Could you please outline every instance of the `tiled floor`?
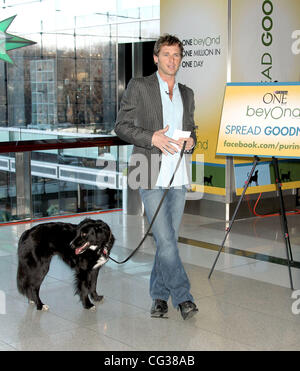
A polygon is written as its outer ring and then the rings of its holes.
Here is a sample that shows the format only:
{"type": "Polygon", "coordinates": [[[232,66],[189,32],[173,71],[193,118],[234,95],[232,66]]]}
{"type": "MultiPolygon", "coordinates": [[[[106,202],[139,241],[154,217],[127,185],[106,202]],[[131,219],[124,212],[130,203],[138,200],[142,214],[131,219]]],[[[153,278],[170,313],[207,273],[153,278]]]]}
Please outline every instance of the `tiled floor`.
{"type": "MultiPolygon", "coordinates": [[[[200,312],[189,321],[183,321],[178,311],[170,307],[168,319],[151,319],[149,313],[151,302],[148,293],[148,284],[154,251],[153,238],[148,238],[138,254],[123,266],[109,261],[99,273],[98,292],[104,295],[104,301],[98,304],[95,312],[84,310],[78,300],[73,294],[73,276],[71,270],[57,258],[53,259],[50,270],[41,289],[42,300],[51,307],[48,312],[39,312],[18,293],[16,287],[16,274],[17,264],[16,253],[18,237],[31,225],[0,226],[0,350],[121,350],[125,351],[142,350],[300,350],[300,314],[293,314],[292,307],[300,310],[300,304],[292,299],[287,266],[253,259],[248,253],[256,253],[282,258],[286,257],[279,217],[261,218],[236,221],[225,245],[245,252],[242,256],[223,252],[209,281],[208,274],[217,253],[213,250],[180,243],[180,252],[191,281],[192,291],[200,312]]],[[[111,255],[120,259],[124,258],[136,247],[147,227],[143,218],[123,215],[119,212],[94,215],[109,223],[117,240],[111,255]]],[[[179,235],[184,238],[220,245],[224,237],[225,223],[208,218],[185,215],[179,235]]],[[[294,260],[300,261],[300,238],[299,215],[288,217],[291,242],[294,260]]],[[[296,268],[292,269],[295,290],[300,287],[300,271],[296,268]]],[[[82,217],[62,220],[78,223],[82,217]]]]}

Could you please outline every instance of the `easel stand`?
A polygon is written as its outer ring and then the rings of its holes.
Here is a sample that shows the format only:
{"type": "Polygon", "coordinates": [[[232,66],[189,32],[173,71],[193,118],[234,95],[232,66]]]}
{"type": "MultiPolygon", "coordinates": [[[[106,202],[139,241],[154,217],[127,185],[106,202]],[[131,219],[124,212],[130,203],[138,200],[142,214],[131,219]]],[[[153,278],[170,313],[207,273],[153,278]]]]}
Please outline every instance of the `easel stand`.
{"type": "MultiPolygon", "coordinates": [[[[277,158],[273,157],[272,156],[272,160],[275,172],[275,177],[277,190],[279,195],[280,205],[280,212],[282,228],[286,246],[287,261],[289,273],[290,283],[291,289],[294,290],[291,269],[291,262],[293,262],[291,247],[289,237],[288,228],[284,203],[282,192],[282,187],[280,178],[279,173],[278,162],[277,158]]],[[[228,228],[226,228],[226,233],[215,260],[208,277],[210,279],[221,252],[223,249],[227,238],[230,232],[242,201],[249,185],[250,180],[252,176],[259,161],[258,157],[254,155],[254,160],[252,168],[244,185],[244,188],[234,212],[228,228]]]]}
{"type": "Polygon", "coordinates": [[[288,227],[285,208],[282,192],[282,185],[279,173],[278,160],[277,158],[273,157],[272,158],[273,164],[275,172],[275,180],[277,188],[278,194],[279,192],[280,208],[280,212],[282,229],[285,241],[286,247],[287,260],[289,273],[290,283],[291,289],[294,290],[293,285],[293,283],[291,271],[291,262],[293,262],[293,258],[291,248],[289,236],[288,227]]]}

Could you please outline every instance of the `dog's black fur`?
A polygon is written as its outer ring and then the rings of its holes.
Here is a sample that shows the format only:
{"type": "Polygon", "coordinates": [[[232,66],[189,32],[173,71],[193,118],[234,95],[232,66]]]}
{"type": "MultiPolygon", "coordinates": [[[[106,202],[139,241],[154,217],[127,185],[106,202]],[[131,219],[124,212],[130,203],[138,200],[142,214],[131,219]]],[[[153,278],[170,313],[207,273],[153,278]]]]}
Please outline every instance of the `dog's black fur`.
{"type": "Polygon", "coordinates": [[[281,173],[281,181],[283,182],[287,181],[285,182],[290,182],[291,180],[291,172],[289,169],[287,173],[281,173]]]}
{"type": "Polygon", "coordinates": [[[212,181],[213,175],[209,175],[211,176],[204,176],[204,185],[212,186],[212,181]]]}
{"type": "MultiPolygon", "coordinates": [[[[256,170],[254,174],[254,175],[251,176],[249,181],[249,185],[250,187],[252,182],[253,182],[257,185],[255,186],[258,186],[258,170],[256,170]]],[[[249,177],[249,174],[248,175],[249,177]]]]}
{"type": "Polygon", "coordinates": [[[43,304],[39,296],[39,292],[41,284],[49,269],[51,260],[54,255],[60,256],[65,263],[75,270],[75,279],[76,285],[75,294],[79,295],[84,308],[88,309],[95,308],[89,297],[96,301],[102,300],[103,296],[99,296],[96,291],[97,279],[100,267],[108,260],[109,254],[115,240],[110,228],[107,224],[100,220],[86,219],[77,225],[69,223],[53,222],[38,225],[24,232],[19,240],[18,251],[18,261],[17,284],[19,292],[27,297],[30,301],[35,303],[38,310],[48,310],[47,306],[43,304]]]}

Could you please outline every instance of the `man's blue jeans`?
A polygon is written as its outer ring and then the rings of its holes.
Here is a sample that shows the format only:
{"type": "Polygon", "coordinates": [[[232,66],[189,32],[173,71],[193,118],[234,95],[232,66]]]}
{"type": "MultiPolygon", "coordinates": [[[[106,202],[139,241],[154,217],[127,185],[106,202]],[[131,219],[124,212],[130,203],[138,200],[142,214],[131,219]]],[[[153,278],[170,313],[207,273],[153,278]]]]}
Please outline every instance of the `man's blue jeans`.
{"type": "MultiPolygon", "coordinates": [[[[179,229],[184,209],[186,187],[171,187],[164,201],[153,225],[152,230],[157,249],[150,279],[150,296],[154,299],[161,299],[167,301],[171,295],[173,305],[175,308],[181,303],[185,301],[194,301],[190,291],[190,283],[180,258],[177,244],[179,229]]],[[[165,189],[161,188],[155,189],[140,189],[140,193],[149,223],[150,223],[155,213],[159,203],[164,193],[165,189]]]]}

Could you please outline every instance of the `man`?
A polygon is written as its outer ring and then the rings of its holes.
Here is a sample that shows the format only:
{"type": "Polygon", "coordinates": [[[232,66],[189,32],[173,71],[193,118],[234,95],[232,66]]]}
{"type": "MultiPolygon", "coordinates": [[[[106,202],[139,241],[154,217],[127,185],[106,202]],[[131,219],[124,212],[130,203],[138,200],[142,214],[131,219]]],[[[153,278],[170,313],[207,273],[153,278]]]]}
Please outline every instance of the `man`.
{"type": "MultiPolygon", "coordinates": [[[[138,179],[140,193],[147,217],[150,223],[174,172],[179,158],[179,153],[185,140],[187,153],[191,153],[196,143],[194,119],[194,98],[192,90],[185,86],[176,82],[175,76],[180,66],[183,55],[183,45],[177,37],[166,34],[158,39],[154,47],[154,61],[157,66],[157,72],[148,77],[134,78],[130,81],[122,98],[120,110],[116,121],[115,132],[123,140],[134,145],[129,168],[128,185],[134,188],[138,179]],[[172,136],[177,133],[181,133],[177,139],[172,136]]],[[[179,228],[184,210],[186,186],[189,182],[186,160],[184,155],[172,184],[153,225],[152,230],[157,249],[150,279],[150,294],[153,300],[150,316],[159,318],[167,316],[168,308],[167,301],[171,296],[173,307],[180,309],[183,320],[190,318],[198,311],[190,291],[190,283],[180,258],[177,244],[179,228]]]]}

